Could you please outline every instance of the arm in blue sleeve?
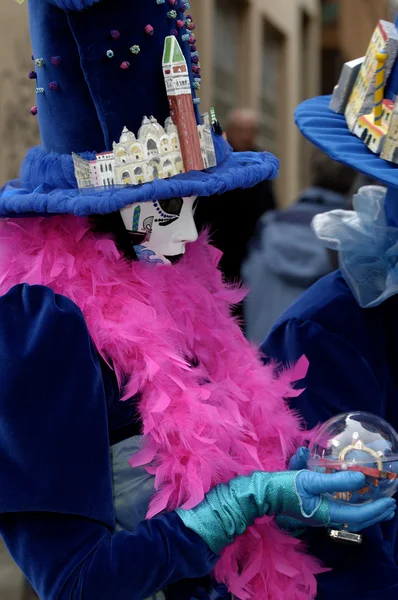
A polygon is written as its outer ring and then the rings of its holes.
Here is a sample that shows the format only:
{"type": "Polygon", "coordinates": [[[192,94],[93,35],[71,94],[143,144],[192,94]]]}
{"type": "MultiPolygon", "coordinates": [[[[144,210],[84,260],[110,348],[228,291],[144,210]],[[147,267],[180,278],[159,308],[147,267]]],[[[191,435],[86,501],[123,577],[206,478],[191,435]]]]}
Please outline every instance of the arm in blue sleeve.
{"type": "Polygon", "coordinates": [[[100,524],[78,517],[46,513],[3,514],[0,518],[0,532],[12,556],[25,574],[42,600],[116,600],[143,600],[172,583],[182,579],[197,578],[208,575],[215,565],[217,558],[196,533],[185,527],[175,512],[139,524],[133,534],[122,530],[114,535],[100,524]]]}
{"type": "MultiPolygon", "coordinates": [[[[381,388],[382,383],[360,351],[341,335],[327,331],[318,323],[292,317],[276,325],[262,346],[266,361],[271,357],[285,365],[292,364],[305,353],[310,363],[308,373],[303,384],[305,388],[301,395],[291,400],[291,404],[304,418],[307,424],[311,428],[339,413],[355,410],[362,410],[385,417],[385,394],[381,388]]],[[[394,520],[374,526],[367,530],[362,544],[358,548],[337,544],[320,531],[313,529],[307,531],[306,541],[311,552],[332,570],[318,576],[318,596],[320,600],[332,600],[340,596],[354,600],[395,600],[398,596],[398,568],[395,554],[395,533],[398,529],[398,514],[394,520]]]]}
{"type": "Polygon", "coordinates": [[[114,533],[115,518],[113,504],[106,402],[100,365],[82,314],[74,303],[44,287],[21,285],[13,288],[0,299],[0,532],[15,559],[37,590],[42,600],[61,599],[142,600],[169,583],[185,578],[201,577],[211,571],[217,559],[200,537],[186,528],[175,513],[139,525],[134,533],[114,533]]]}
{"type": "Polygon", "coordinates": [[[304,353],[309,361],[309,369],[304,382],[305,389],[301,395],[291,401],[292,408],[297,409],[304,418],[308,427],[311,428],[337,414],[349,411],[360,410],[375,413],[377,408],[384,408],[375,406],[375,399],[380,399],[382,395],[379,384],[370,366],[358,350],[339,335],[326,331],[319,323],[295,319],[284,321],[273,329],[261,347],[266,362],[269,357],[285,365],[294,364],[304,353]]]}

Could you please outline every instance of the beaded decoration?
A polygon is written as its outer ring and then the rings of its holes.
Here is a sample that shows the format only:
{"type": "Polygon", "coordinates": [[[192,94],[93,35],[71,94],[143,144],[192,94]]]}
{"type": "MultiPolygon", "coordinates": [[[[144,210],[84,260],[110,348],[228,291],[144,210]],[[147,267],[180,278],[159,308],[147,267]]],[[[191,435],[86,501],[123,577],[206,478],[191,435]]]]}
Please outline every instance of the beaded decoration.
{"type": "Polygon", "coordinates": [[[170,214],[164,212],[159,205],[157,200],[153,200],[153,205],[156,210],[162,219],[166,220],[170,219],[170,214]]]}
{"type": "MultiPolygon", "coordinates": [[[[196,41],[195,36],[191,33],[195,28],[191,14],[184,15],[185,11],[191,7],[189,1],[180,2],[177,0],[167,0],[169,5],[176,8],[167,12],[167,17],[171,20],[175,20],[174,28],[171,29],[170,34],[176,38],[181,37],[182,42],[189,42],[191,49],[191,69],[194,76],[191,80],[193,90],[199,90],[201,86],[199,56],[195,45],[196,41]]],[[[37,68],[45,67],[46,61],[43,57],[35,58],[32,54],[32,58],[37,68]]],[[[129,47],[131,54],[137,55],[141,52],[141,48],[137,43],[129,47]]],[[[118,40],[121,36],[119,29],[111,29],[110,34],[113,40],[118,40]]],[[[61,63],[61,56],[52,56],[50,60],[53,66],[58,67],[61,63]]],[[[144,28],[145,33],[150,36],[155,34],[154,28],[151,24],[147,24],[144,28]]],[[[49,81],[48,88],[53,91],[59,90],[59,83],[56,81],[49,81]]],[[[130,68],[130,63],[127,59],[120,63],[121,70],[126,70],[130,68]]],[[[110,47],[105,54],[106,58],[110,59],[114,58],[115,52],[110,47]]],[[[30,79],[37,80],[38,76],[36,71],[32,70],[28,75],[30,79]]],[[[45,88],[43,87],[36,87],[36,94],[45,94],[45,88]]],[[[200,98],[192,98],[193,104],[197,106],[200,102],[200,98]]],[[[166,4],[166,0],[155,0],[158,5],[166,4]]],[[[32,114],[37,114],[37,107],[31,107],[32,114]]]]}

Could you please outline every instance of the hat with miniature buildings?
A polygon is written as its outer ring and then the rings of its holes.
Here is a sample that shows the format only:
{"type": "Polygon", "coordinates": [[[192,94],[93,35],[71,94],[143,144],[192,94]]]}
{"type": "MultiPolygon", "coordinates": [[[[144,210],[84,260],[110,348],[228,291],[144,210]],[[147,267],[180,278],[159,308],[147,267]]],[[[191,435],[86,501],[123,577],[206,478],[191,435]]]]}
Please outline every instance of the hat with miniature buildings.
{"type": "Polygon", "coordinates": [[[343,68],[339,81],[335,88],[332,96],[317,97],[303,102],[296,110],[296,122],[303,135],[332,158],[345,164],[390,187],[398,188],[398,33],[396,24],[380,20],[377,25],[373,34],[365,56],[346,63],[343,68]]]}
{"type": "Polygon", "coordinates": [[[210,196],[238,188],[247,188],[278,175],[279,161],[269,153],[233,152],[224,135],[212,109],[203,115],[200,111],[200,100],[196,95],[201,83],[201,71],[195,36],[195,26],[189,12],[189,1],[177,0],[28,0],[33,54],[33,67],[29,75],[36,87],[37,102],[30,112],[39,118],[42,145],[30,150],[22,164],[20,178],[5,185],[0,193],[0,216],[71,213],[77,215],[105,214],[119,210],[132,203],[191,196],[210,196]]]}

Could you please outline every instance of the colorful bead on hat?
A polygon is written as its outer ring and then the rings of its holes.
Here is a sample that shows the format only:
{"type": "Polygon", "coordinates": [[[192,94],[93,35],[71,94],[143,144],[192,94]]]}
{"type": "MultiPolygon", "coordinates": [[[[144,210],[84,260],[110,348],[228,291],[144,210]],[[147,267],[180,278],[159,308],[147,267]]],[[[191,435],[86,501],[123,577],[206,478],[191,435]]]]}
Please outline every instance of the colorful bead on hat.
{"type": "Polygon", "coordinates": [[[36,212],[70,212],[83,215],[116,211],[134,201],[150,201],[154,196],[166,199],[177,195],[205,195],[251,185],[277,174],[279,161],[268,154],[234,154],[218,129],[213,128],[208,113],[199,113],[200,66],[195,37],[188,28],[193,26],[192,18],[185,13],[190,4],[179,0],[133,2],[125,0],[30,0],[30,19],[37,80],[37,111],[42,141],[41,146],[29,152],[22,167],[21,192],[5,205],[0,193],[0,217],[13,211],[36,212]],[[38,189],[47,191],[37,196],[38,189]]]}

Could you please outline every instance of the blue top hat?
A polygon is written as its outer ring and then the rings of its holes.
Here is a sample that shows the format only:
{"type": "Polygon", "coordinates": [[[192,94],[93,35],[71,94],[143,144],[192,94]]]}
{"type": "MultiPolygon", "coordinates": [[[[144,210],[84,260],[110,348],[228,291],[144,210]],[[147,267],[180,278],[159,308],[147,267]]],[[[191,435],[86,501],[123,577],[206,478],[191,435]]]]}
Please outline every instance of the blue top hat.
{"type": "MultiPolygon", "coordinates": [[[[296,123],[303,135],[332,158],[366,175],[387,187],[388,191],[384,206],[388,226],[398,227],[398,164],[386,160],[371,151],[360,138],[353,134],[348,127],[345,114],[338,114],[330,109],[331,96],[324,96],[311,99],[304,102],[297,108],[295,116],[296,123]]],[[[390,74],[384,83],[384,98],[395,103],[398,96],[398,56],[393,62],[390,74]]],[[[395,23],[395,40],[398,35],[396,31],[398,24],[398,16],[395,23]]],[[[393,25],[384,23],[381,28],[387,26],[394,31],[393,25]]]]}
{"type": "MultiPolygon", "coordinates": [[[[354,211],[334,211],[316,218],[313,225],[318,238],[329,248],[339,251],[341,271],[353,294],[361,307],[368,308],[377,306],[398,292],[398,164],[385,159],[370,150],[366,145],[373,138],[377,143],[377,137],[369,136],[365,127],[360,135],[361,118],[368,120],[369,109],[364,116],[357,117],[356,135],[349,130],[345,114],[338,114],[331,109],[331,96],[323,96],[304,101],[296,110],[296,122],[303,135],[332,158],[368,176],[387,188],[372,186],[361,189],[354,199],[354,211]]],[[[381,84],[377,80],[372,88],[373,100],[372,113],[374,120],[385,118],[397,102],[398,92],[398,62],[396,51],[389,78],[381,84]],[[375,97],[380,89],[383,93],[384,102],[375,97]],[[373,111],[379,105],[384,106],[384,112],[377,113],[373,111]]],[[[349,96],[353,87],[347,84],[349,76],[340,80],[347,85],[333,99],[349,96]]],[[[390,29],[394,33],[395,43],[398,44],[398,35],[391,24],[390,29]]],[[[393,127],[392,113],[390,113],[389,130],[393,127]]],[[[376,75],[383,69],[377,64],[376,75]]],[[[361,75],[361,80],[355,79],[362,85],[365,80],[361,75]]],[[[365,69],[370,64],[364,59],[365,69]]],[[[371,44],[370,51],[376,50],[371,44]]],[[[377,129],[369,127],[369,132],[377,129]]],[[[380,60],[375,53],[374,59],[380,60]]]]}
{"type": "MultiPolygon", "coordinates": [[[[330,109],[331,96],[315,97],[304,102],[296,109],[295,117],[296,123],[303,135],[332,158],[384,184],[391,189],[398,188],[398,165],[383,159],[369,150],[362,140],[351,132],[347,124],[345,114],[338,114],[330,109]]],[[[398,94],[398,58],[392,66],[390,75],[384,86],[384,98],[395,101],[398,94]]],[[[394,26],[398,26],[398,17],[394,26]]]]}
{"type": "Polygon", "coordinates": [[[398,166],[381,158],[369,150],[365,144],[349,130],[344,114],[337,114],[330,109],[331,96],[320,96],[305,101],[296,109],[295,120],[297,125],[304,136],[333,159],[346,165],[364,174],[389,187],[398,188],[398,166]]]}
{"type": "MultiPolygon", "coordinates": [[[[170,172],[162,173],[154,166],[151,181],[139,177],[140,169],[135,173],[137,180],[132,181],[126,170],[119,174],[123,185],[117,185],[111,164],[109,178],[102,178],[102,187],[95,188],[89,183],[84,190],[78,189],[75,165],[86,167],[91,174],[102,167],[101,160],[114,151],[114,143],[119,141],[134,142],[135,136],[158,131],[160,138],[166,132],[159,124],[168,123],[170,134],[177,129],[169,117],[181,103],[188,115],[189,126],[183,123],[178,133],[182,152],[185,136],[198,136],[197,126],[201,124],[195,90],[200,84],[200,68],[191,18],[187,13],[190,4],[181,0],[146,0],[139,2],[128,0],[29,0],[29,8],[34,66],[30,77],[36,80],[37,109],[43,146],[30,150],[22,165],[20,180],[9,182],[0,193],[0,216],[55,213],[72,213],[77,215],[104,214],[118,210],[131,203],[180,196],[217,194],[240,187],[251,187],[263,180],[275,178],[278,172],[278,160],[269,153],[234,153],[213,121],[203,132],[212,148],[214,161],[192,160],[190,168],[177,168],[175,162],[170,172]],[[170,71],[165,70],[165,61],[172,69],[174,60],[186,64],[185,84],[189,86],[189,95],[180,96],[174,89],[175,106],[166,91],[165,78],[170,71]],[[179,43],[169,42],[165,51],[165,38],[179,43]]],[[[165,135],[165,153],[171,152],[172,135],[165,135]]],[[[196,150],[202,142],[195,140],[196,150]]],[[[117,157],[123,161],[121,150],[117,157]]],[[[138,151],[136,160],[142,159],[138,151]]]]}

